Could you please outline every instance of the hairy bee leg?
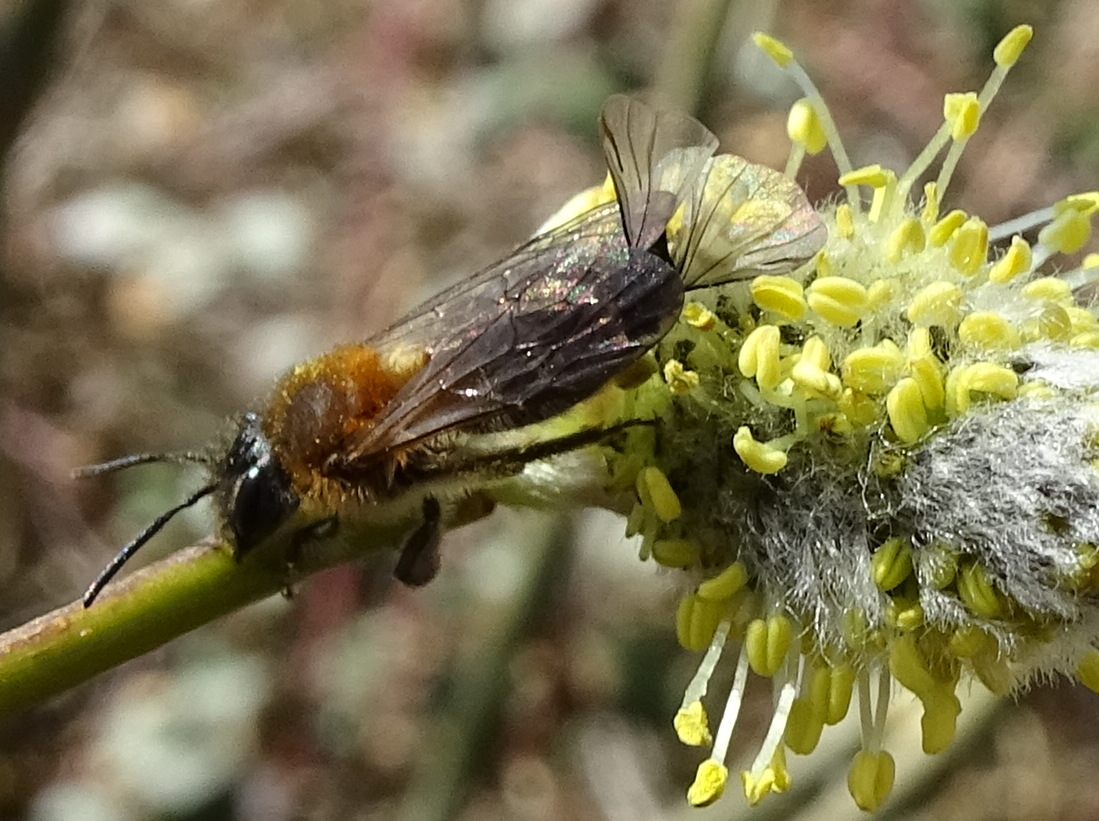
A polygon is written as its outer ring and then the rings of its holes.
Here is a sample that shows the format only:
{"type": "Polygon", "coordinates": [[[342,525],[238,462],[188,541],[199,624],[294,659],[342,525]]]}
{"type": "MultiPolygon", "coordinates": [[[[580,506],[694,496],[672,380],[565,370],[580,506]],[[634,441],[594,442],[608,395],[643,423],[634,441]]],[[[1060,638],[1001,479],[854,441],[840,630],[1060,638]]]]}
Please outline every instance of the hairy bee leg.
{"type": "Polygon", "coordinates": [[[423,501],[423,521],[405,540],[394,570],[394,576],[397,580],[410,587],[421,587],[431,581],[438,573],[441,563],[441,558],[439,549],[442,535],[441,520],[441,507],[437,499],[431,496],[426,496],[423,501]]]}
{"type": "Polygon", "coordinates": [[[285,584],[282,591],[284,598],[289,599],[293,597],[293,585],[296,580],[295,575],[296,566],[307,543],[330,537],[337,531],[339,523],[337,516],[331,515],[308,524],[294,532],[284,555],[285,584]]]}

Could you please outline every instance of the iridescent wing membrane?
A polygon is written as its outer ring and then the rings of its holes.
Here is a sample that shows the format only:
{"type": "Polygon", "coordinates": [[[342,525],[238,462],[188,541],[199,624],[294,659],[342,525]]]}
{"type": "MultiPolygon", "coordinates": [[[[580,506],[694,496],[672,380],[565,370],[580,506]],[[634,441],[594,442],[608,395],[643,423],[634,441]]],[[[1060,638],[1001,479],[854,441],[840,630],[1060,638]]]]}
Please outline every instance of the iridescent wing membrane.
{"type": "Polygon", "coordinates": [[[762,274],[779,274],[791,271],[815,255],[827,239],[827,231],[819,215],[797,184],[777,171],[733,155],[723,154],[709,160],[690,194],[683,222],[677,230],[669,229],[673,247],[672,256],[688,290],[742,280],[762,274]]]}
{"type": "Polygon", "coordinates": [[[366,343],[383,354],[418,349],[426,353],[427,360],[380,413],[341,453],[333,472],[353,471],[358,462],[405,448],[443,432],[457,430],[476,432],[511,428],[550,418],[594,393],[611,377],[640,357],[670,329],[682,306],[683,284],[669,260],[650,250],[718,144],[707,128],[688,116],[656,111],[635,100],[616,95],[605,104],[601,120],[605,154],[617,187],[619,202],[596,207],[560,227],[537,236],[503,260],[445,292],[366,343]]]}

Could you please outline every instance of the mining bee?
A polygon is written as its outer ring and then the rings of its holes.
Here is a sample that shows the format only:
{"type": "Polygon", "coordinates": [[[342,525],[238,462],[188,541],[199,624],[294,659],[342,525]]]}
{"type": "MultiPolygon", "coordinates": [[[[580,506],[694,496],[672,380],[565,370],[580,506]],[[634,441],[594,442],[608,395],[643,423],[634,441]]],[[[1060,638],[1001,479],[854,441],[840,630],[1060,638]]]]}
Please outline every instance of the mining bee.
{"type": "Polygon", "coordinates": [[[791,268],[814,254],[822,240],[822,225],[798,188],[777,173],[729,155],[713,158],[718,139],[695,119],[620,95],[609,98],[601,113],[602,143],[616,197],[536,236],[499,261],[424,303],[386,330],[362,342],[345,344],[293,368],[277,382],[263,408],[243,414],[231,445],[220,453],[138,454],[76,471],[83,477],[156,461],[195,461],[208,467],[208,482],[158,518],[120,550],[83,595],[88,607],[125,563],[177,513],[209,495],[214,498],[221,530],[238,559],[285,527],[294,527],[293,544],[332,533],[340,522],[400,501],[421,506],[422,520],[406,540],[394,573],[407,584],[423,584],[435,574],[444,505],[454,504],[475,477],[519,474],[528,463],[606,440],[607,430],[584,430],[556,439],[486,450],[482,443],[497,434],[548,420],[588,398],[650,350],[677,322],[686,290],[741,278],[756,272],[791,268]],[[670,222],[680,226],[676,253],[669,247],[670,222]]]}

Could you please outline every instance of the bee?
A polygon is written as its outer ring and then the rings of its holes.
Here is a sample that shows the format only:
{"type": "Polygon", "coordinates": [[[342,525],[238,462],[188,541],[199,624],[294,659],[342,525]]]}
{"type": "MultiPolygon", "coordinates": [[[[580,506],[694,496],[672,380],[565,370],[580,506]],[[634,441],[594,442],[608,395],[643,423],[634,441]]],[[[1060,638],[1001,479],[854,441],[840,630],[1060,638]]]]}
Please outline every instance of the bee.
{"type": "Polygon", "coordinates": [[[139,454],[77,470],[77,476],[92,476],[157,461],[199,462],[208,468],[208,482],[160,516],[120,550],[83,595],[89,607],[122,566],[176,514],[208,496],[213,496],[222,534],[239,559],[284,528],[293,526],[292,545],[331,534],[343,520],[403,499],[421,506],[422,523],[408,536],[393,572],[404,583],[422,585],[436,573],[445,495],[437,486],[475,475],[519,473],[531,462],[606,440],[608,430],[588,430],[526,446],[506,445],[495,451],[466,444],[547,420],[587,399],[650,350],[677,321],[687,289],[745,277],[749,272],[791,267],[814,253],[822,240],[819,219],[795,185],[774,172],[728,155],[713,159],[718,141],[706,127],[687,115],[655,109],[635,99],[616,94],[605,103],[600,118],[602,143],[616,197],[530,239],[503,259],[422,304],[386,330],[361,342],[345,344],[292,368],[276,384],[262,410],[243,413],[229,448],[219,453],[139,454]],[[726,208],[731,196],[765,211],[738,217],[726,208]],[[669,247],[670,222],[681,228],[676,254],[669,247]],[[768,202],[750,202],[759,190],[768,202]]]}

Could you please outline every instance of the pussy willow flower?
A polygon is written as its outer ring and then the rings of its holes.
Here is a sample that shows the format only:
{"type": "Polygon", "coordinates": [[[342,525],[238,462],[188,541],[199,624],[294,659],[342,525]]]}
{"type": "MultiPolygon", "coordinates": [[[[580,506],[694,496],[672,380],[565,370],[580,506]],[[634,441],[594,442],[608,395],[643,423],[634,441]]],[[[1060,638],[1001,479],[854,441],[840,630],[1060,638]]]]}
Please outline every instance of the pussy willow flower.
{"type": "Polygon", "coordinates": [[[1099,690],[1099,317],[1079,289],[1098,278],[1089,266],[1059,274],[1042,273],[1053,255],[1078,251],[1088,240],[1099,192],[1080,194],[1008,224],[991,228],[977,216],[941,207],[959,157],[1032,32],[1021,25],[998,43],[992,76],[979,93],[947,94],[941,129],[907,170],[852,167],[821,96],[786,46],[761,33],[754,40],[805,92],[787,120],[793,148],[786,174],[794,176],[804,155],[831,148],[847,198],[819,209],[829,229],[826,244],[811,263],[793,272],[715,288],[686,306],[680,322],[655,352],[656,374],[627,394],[630,415],[660,420],[635,432],[613,468],[636,496],[627,531],[641,536],[641,558],[684,571],[689,582],[676,616],[679,641],[702,658],[673,724],[683,742],[710,750],[687,794],[691,805],[708,805],[724,793],[729,777],[726,760],[749,672],[773,682],[773,718],[753,763],[739,778],[750,804],[789,787],[786,753],[808,754],[824,730],[855,708],[861,720],[861,747],[849,767],[848,786],[857,806],[869,811],[883,804],[894,782],[894,760],[882,743],[891,694],[899,685],[921,701],[923,750],[935,754],[951,744],[961,706],[955,691],[972,677],[997,694],[1009,694],[1036,676],[1063,673],[1099,690]],[[707,692],[719,662],[735,666],[728,692],[707,692]],[[945,148],[935,181],[916,188],[945,148]]]}

